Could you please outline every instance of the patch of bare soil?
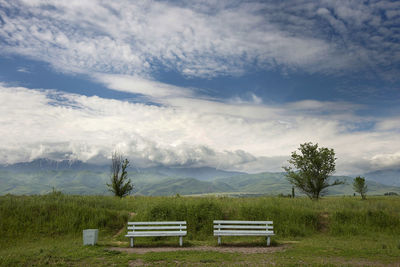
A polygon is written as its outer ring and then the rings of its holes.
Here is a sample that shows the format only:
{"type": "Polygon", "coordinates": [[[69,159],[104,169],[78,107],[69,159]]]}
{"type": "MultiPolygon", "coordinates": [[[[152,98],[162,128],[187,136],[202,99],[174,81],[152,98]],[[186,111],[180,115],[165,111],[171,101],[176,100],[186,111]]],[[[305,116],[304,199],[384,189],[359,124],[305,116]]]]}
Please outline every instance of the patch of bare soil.
{"type": "Polygon", "coordinates": [[[183,251],[213,251],[225,253],[243,253],[247,254],[264,253],[271,253],[284,250],[289,246],[285,244],[280,246],[274,247],[255,247],[225,246],[221,246],[217,247],[211,246],[184,247],[138,247],[130,248],[112,247],[108,250],[130,253],[143,254],[150,252],[160,252],[183,251]]]}
{"type": "Polygon", "coordinates": [[[137,260],[133,260],[129,261],[128,266],[146,266],[144,261],[140,259],[135,259],[137,260]]]}
{"type": "Polygon", "coordinates": [[[378,266],[393,267],[398,267],[400,266],[400,262],[398,263],[383,263],[375,261],[369,261],[365,259],[358,259],[348,260],[341,258],[330,258],[328,263],[327,261],[326,264],[334,264],[340,266],[374,266],[380,267],[378,266]]]}
{"type": "MultiPolygon", "coordinates": [[[[166,261],[156,261],[149,263],[147,263],[140,259],[136,259],[136,260],[129,261],[128,266],[172,266],[170,265],[172,264],[166,261]]],[[[173,261],[175,262],[171,263],[177,266],[190,266],[180,261],[173,261]]]]}
{"type": "Polygon", "coordinates": [[[329,214],[326,212],[324,212],[320,214],[320,232],[324,233],[328,232],[329,228],[329,214]]]}
{"type": "MultiPolygon", "coordinates": [[[[123,227],[112,237],[115,238],[121,234],[125,229],[126,231],[126,226],[123,227]]],[[[130,218],[131,218],[137,214],[133,212],[130,212],[129,214],[130,218]]]]}

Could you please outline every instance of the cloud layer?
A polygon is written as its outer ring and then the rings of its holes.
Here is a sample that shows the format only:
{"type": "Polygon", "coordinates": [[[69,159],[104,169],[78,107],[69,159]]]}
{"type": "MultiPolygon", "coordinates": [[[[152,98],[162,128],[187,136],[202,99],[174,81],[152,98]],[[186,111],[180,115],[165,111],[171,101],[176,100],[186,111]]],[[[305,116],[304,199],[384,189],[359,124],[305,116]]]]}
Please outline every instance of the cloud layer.
{"type": "MultiPolygon", "coordinates": [[[[354,173],[400,165],[399,117],[386,118],[364,117],[356,115],[366,107],[345,102],[307,100],[283,104],[266,104],[252,92],[249,99],[217,99],[203,96],[197,88],[186,88],[160,83],[155,78],[158,72],[175,72],[188,78],[212,78],[220,76],[240,75],[253,70],[278,70],[283,73],[294,70],[310,73],[338,76],[362,72],[366,78],[378,76],[387,80],[399,82],[400,42],[400,3],[391,1],[261,1],[202,1],[198,2],[134,1],[28,0],[0,1],[0,56],[19,55],[50,63],[58,72],[83,73],[113,90],[139,94],[157,105],[150,105],[64,93],[53,90],[30,89],[0,84],[0,163],[10,163],[42,157],[79,159],[86,161],[106,161],[113,149],[118,149],[130,156],[136,165],[207,166],[248,171],[280,170],[288,156],[302,143],[310,141],[336,149],[339,173],[354,173]]],[[[30,72],[25,68],[19,68],[19,72],[30,72]]]]}
{"type": "Polygon", "coordinates": [[[394,79],[398,76],[398,66],[393,68],[400,60],[400,33],[396,30],[400,22],[400,3],[389,1],[376,1],[369,3],[358,1],[285,1],[278,3],[274,1],[254,2],[206,1],[196,4],[183,2],[147,1],[120,1],[114,2],[97,0],[89,1],[72,0],[68,1],[19,0],[0,2],[0,38],[3,53],[14,53],[24,55],[49,62],[59,70],[77,72],[101,72],[144,76],[165,69],[176,71],[186,76],[207,77],[222,75],[238,75],[246,71],[249,67],[263,69],[269,68],[290,69],[299,69],[310,72],[335,73],[375,69],[370,75],[378,74],[394,79]]]}
{"type": "Polygon", "coordinates": [[[31,160],[40,157],[79,159],[86,161],[107,161],[113,149],[118,149],[130,157],[137,166],[163,165],[176,166],[213,166],[219,168],[241,170],[253,172],[269,170],[280,171],[289,155],[302,143],[307,141],[318,142],[322,146],[334,148],[337,154],[339,173],[356,173],[374,169],[394,167],[400,164],[399,128],[391,120],[378,122],[374,129],[368,132],[352,132],[348,131],[356,124],[366,123],[366,119],[358,117],[351,111],[351,104],[345,103],[341,105],[350,107],[347,112],[330,107],[334,104],[317,102],[275,106],[221,103],[187,98],[169,100],[175,105],[165,106],[152,106],[115,100],[62,93],[50,90],[37,90],[1,85],[0,90],[0,133],[3,140],[0,144],[0,163],[8,163],[31,160]],[[312,110],[324,104],[329,115],[320,115],[312,110]]]}

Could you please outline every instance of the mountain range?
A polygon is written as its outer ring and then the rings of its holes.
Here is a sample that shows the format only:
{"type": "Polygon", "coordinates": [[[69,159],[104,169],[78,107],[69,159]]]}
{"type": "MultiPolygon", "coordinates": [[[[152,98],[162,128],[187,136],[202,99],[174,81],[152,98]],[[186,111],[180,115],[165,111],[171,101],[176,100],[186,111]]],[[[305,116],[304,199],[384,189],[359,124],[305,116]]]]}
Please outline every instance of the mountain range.
{"type": "MultiPolygon", "coordinates": [[[[186,195],[213,194],[244,195],[276,195],[281,194],[288,195],[291,191],[291,186],[286,179],[284,173],[267,172],[252,174],[242,172],[226,171],[210,167],[192,168],[158,166],[149,168],[129,168],[128,173],[135,186],[134,195],[173,195],[177,194],[186,195]]],[[[9,194],[42,194],[50,192],[54,189],[70,194],[110,194],[106,185],[109,179],[110,171],[110,166],[90,164],[79,161],[57,161],[46,159],[37,159],[33,161],[0,166],[0,195],[9,194]]],[[[375,195],[381,195],[388,192],[394,192],[400,195],[400,169],[398,170],[378,171],[365,174],[368,188],[368,194],[375,195]]],[[[346,176],[333,176],[346,182],[345,184],[329,188],[328,195],[353,195],[352,182],[353,178],[346,176]]]]}

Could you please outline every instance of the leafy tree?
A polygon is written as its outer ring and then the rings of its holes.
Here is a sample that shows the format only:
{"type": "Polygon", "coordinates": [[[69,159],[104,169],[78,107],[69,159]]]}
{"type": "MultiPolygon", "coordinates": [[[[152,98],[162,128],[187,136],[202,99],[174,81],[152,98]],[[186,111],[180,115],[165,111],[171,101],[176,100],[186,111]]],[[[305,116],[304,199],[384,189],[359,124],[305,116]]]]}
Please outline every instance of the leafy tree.
{"type": "Polygon", "coordinates": [[[109,191],[113,192],[115,196],[117,196],[121,198],[125,196],[130,194],[134,187],[127,175],[128,175],[127,170],[129,163],[128,159],[123,159],[123,156],[117,152],[112,153],[111,175],[110,180],[111,183],[106,185],[109,187],[109,191]]]}
{"type": "Polygon", "coordinates": [[[366,193],[368,190],[367,185],[365,183],[365,178],[360,176],[359,176],[355,178],[353,182],[353,187],[354,191],[360,194],[362,198],[362,199],[366,199],[366,193]]]}
{"type": "Polygon", "coordinates": [[[292,152],[291,157],[288,161],[292,166],[283,167],[287,173],[286,176],[289,182],[312,199],[317,200],[326,193],[328,187],[345,183],[336,179],[333,183],[329,183],[329,176],[335,172],[335,159],[336,161],[334,150],[322,147],[318,149],[318,144],[313,144],[310,142],[308,143],[301,144],[299,148],[300,154],[296,151],[292,152]]]}

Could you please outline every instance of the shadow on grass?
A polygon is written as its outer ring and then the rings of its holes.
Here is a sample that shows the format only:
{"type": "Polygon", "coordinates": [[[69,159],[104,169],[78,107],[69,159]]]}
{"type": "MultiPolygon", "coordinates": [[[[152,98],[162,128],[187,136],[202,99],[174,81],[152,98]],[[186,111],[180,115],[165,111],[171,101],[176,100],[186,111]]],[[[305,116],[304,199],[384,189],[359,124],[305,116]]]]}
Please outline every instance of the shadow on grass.
{"type": "MultiPolygon", "coordinates": [[[[190,247],[195,247],[204,245],[214,247],[235,247],[239,248],[242,247],[248,248],[255,247],[278,247],[284,245],[272,240],[270,246],[267,246],[265,242],[229,242],[223,243],[219,246],[216,242],[205,244],[200,244],[192,242],[188,241],[183,243],[183,247],[189,248],[190,247]]],[[[177,244],[173,243],[157,242],[150,243],[138,243],[134,245],[134,248],[176,248],[178,249],[182,247],[177,244]]],[[[116,246],[124,248],[130,248],[129,243],[127,242],[121,242],[117,243],[113,242],[106,242],[108,243],[98,244],[98,245],[103,247],[116,246]]]]}
{"type": "MultiPolygon", "coordinates": [[[[225,247],[268,247],[266,243],[267,242],[255,241],[242,241],[236,242],[228,241],[226,242],[222,242],[221,245],[220,245],[215,244],[218,246],[225,247]]],[[[279,243],[275,240],[271,240],[270,245],[270,247],[278,247],[279,245],[279,243]]]]}
{"type": "MultiPolygon", "coordinates": [[[[161,242],[138,242],[134,244],[134,248],[180,248],[179,243],[173,243],[165,242],[159,241],[161,242]]],[[[97,245],[102,247],[106,247],[115,246],[123,248],[130,248],[130,246],[129,242],[109,241],[111,242],[101,242],[97,245]]],[[[182,247],[194,247],[197,245],[192,242],[188,241],[184,241],[182,247]]]]}

